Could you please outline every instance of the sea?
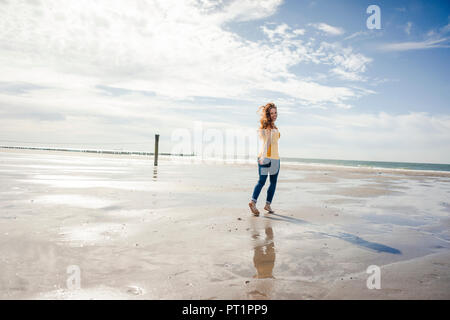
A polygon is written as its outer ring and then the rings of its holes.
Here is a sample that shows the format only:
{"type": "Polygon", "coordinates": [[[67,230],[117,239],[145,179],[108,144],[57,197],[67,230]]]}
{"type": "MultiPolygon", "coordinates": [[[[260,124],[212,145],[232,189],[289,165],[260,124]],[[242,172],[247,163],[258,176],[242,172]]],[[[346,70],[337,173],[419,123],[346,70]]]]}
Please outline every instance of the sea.
{"type": "Polygon", "coordinates": [[[359,167],[382,168],[396,169],[417,170],[440,171],[445,171],[450,172],[450,164],[430,163],[401,162],[377,161],[350,160],[328,159],[302,158],[296,158],[282,157],[281,161],[285,163],[289,162],[290,163],[314,164],[321,165],[331,165],[342,166],[359,167]]]}
{"type": "MultiPolygon", "coordinates": [[[[337,166],[358,167],[381,168],[396,169],[417,170],[450,172],[450,164],[440,163],[428,163],[406,162],[382,161],[350,160],[330,159],[308,158],[285,157],[281,157],[281,162],[285,164],[297,164],[320,165],[330,165],[337,166]]],[[[2,148],[15,149],[29,149],[53,151],[87,152],[94,153],[124,154],[135,155],[154,156],[152,152],[117,150],[91,149],[58,148],[44,147],[12,146],[0,146],[0,151],[2,148]]],[[[190,157],[199,158],[192,154],[181,154],[159,153],[160,156],[190,157]]],[[[249,162],[248,158],[238,158],[232,159],[232,161],[243,162],[249,162]]],[[[209,158],[205,160],[218,160],[218,158],[209,158]]]]}

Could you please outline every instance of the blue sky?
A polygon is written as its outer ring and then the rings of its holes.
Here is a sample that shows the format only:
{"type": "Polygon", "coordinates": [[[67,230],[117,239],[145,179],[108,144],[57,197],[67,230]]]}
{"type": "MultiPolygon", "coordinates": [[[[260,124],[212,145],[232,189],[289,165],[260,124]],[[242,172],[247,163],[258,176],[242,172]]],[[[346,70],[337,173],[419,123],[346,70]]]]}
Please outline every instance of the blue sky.
{"type": "MultiPolygon", "coordinates": [[[[323,21],[328,24],[342,28],[344,32],[340,37],[330,40],[340,42],[353,48],[373,59],[364,74],[371,79],[366,85],[383,94],[368,95],[354,102],[355,110],[365,110],[370,112],[385,111],[400,113],[411,111],[426,111],[432,113],[448,113],[450,92],[449,75],[445,70],[449,67],[450,50],[448,50],[450,29],[438,36],[426,35],[431,32],[439,33],[442,28],[448,27],[450,11],[450,2],[422,1],[345,1],[318,1],[287,1],[282,4],[276,14],[267,19],[270,23],[284,24],[301,28],[308,24],[323,21]],[[434,38],[447,40],[441,43],[442,47],[434,49],[424,49],[406,50],[380,50],[383,44],[412,42],[419,43],[434,38]],[[381,30],[367,30],[366,20],[369,16],[365,9],[372,4],[376,4],[381,8],[382,22],[381,30]],[[387,82],[379,84],[377,80],[383,79],[387,82]],[[366,34],[357,35],[358,31],[366,34]]],[[[240,22],[231,29],[244,37],[262,41],[264,34],[258,27],[261,21],[240,22]]],[[[293,68],[301,75],[311,75],[321,66],[300,64],[293,68]]],[[[339,86],[339,81],[333,83],[339,86]]]]}
{"type": "Polygon", "coordinates": [[[258,124],[256,108],[270,101],[275,102],[279,109],[278,126],[281,132],[280,155],[292,157],[450,163],[449,59],[450,33],[450,3],[445,1],[297,1],[263,0],[222,1],[218,0],[85,2],[68,0],[22,1],[2,0],[0,7],[0,145],[43,145],[152,151],[154,132],[161,133],[161,150],[168,153],[174,149],[173,133],[178,129],[192,131],[196,123],[223,133],[229,130],[252,133],[258,124]],[[381,12],[381,29],[367,29],[368,5],[378,5],[381,12]]]}

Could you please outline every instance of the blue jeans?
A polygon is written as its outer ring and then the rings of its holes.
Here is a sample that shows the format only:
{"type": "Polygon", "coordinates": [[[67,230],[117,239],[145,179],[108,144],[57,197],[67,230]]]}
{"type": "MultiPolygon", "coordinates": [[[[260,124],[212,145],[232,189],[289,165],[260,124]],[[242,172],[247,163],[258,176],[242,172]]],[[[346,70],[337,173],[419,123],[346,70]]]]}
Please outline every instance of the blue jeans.
{"type": "Polygon", "coordinates": [[[270,163],[261,165],[258,160],[258,170],[259,178],[258,182],[255,186],[253,192],[251,200],[256,203],[260,193],[267,179],[267,175],[270,175],[270,184],[267,193],[266,203],[271,204],[275,192],[277,181],[280,165],[280,159],[270,159],[270,163]]]}

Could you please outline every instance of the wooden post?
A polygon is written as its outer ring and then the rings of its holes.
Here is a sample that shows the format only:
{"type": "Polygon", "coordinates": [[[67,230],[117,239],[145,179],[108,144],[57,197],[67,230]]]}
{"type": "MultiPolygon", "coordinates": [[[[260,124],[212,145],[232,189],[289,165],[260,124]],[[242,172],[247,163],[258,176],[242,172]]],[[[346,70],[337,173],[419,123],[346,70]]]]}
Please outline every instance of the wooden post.
{"type": "Polygon", "coordinates": [[[155,144],[154,161],[154,166],[157,166],[158,164],[158,152],[159,138],[159,134],[155,134],[155,144]]]}

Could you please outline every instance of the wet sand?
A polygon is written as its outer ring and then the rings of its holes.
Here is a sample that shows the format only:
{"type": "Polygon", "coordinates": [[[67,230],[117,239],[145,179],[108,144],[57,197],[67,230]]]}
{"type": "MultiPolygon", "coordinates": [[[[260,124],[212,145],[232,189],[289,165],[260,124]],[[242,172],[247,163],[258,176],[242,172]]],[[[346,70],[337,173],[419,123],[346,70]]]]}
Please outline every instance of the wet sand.
{"type": "Polygon", "coordinates": [[[173,160],[162,156],[156,169],[152,157],[136,156],[0,149],[0,299],[450,299],[450,173],[305,165],[281,165],[278,184],[272,206],[276,214],[264,214],[263,210],[268,182],[262,191],[257,206],[262,213],[260,217],[252,217],[247,204],[257,178],[256,164],[191,163],[188,159],[173,160]],[[381,289],[367,289],[368,269],[371,265],[379,266],[381,271],[381,289]],[[67,285],[72,275],[70,265],[80,269],[80,289],[67,285]]]}

